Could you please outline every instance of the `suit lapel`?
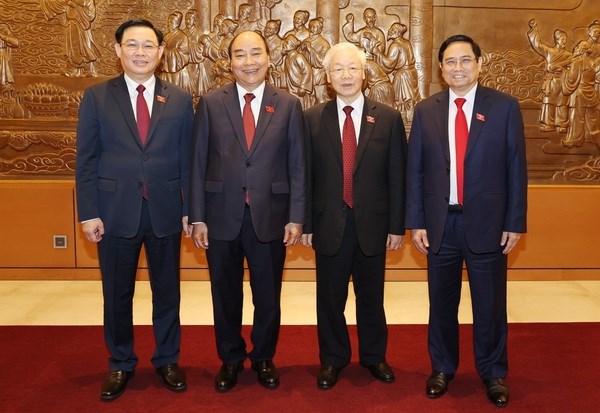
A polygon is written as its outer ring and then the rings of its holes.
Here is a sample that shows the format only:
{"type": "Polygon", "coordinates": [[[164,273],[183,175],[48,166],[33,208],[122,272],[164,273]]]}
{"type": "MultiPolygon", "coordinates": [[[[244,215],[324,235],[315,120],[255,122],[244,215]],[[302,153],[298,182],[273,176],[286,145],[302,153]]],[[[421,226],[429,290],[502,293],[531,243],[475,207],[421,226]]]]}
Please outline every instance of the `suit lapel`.
{"type": "Polygon", "coordinates": [[[141,148],[141,143],[133,110],[129,93],[125,82],[124,75],[121,76],[112,80],[111,83],[113,87],[110,88],[111,93],[123,116],[131,132],[132,137],[141,148]]]}
{"type": "Polygon", "coordinates": [[[232,83],[222,88],[222,98],[224,106],[239,143],[246,156],[249,154],[245,137],[245,134],[243,126],[243,122],[237,90],[236,83],[232,83]]]}
{"type": "Polygon", "coordinates": [[[277,109],[278,100],[277,91],[275,88],[267,84],[263,94],[263,99],[260,106],[255,134],[249,153],[252,153],[265,135],[268,126],[277,109]]]}
{"type": "Polygon", "coordinates": [[[485,118],[488,114],[490,108],[489,95],[489,90],[481,85],[478,85],[476,93],[472,116],[470,124],[469,135],[465,156],[465,160],[467,158],[471,150],[478,140],[485,118]]]}
{"type": "Polygon", "coordinates": [[[449,140],[448,131],[449,122],[448,117],[449,91],[446,90],[442,93],[441,93],[434,103],[434,115],[436,127],[439,132],[437,135],[439,139],[449,166],[450,162],[449,140]]]}
{"type": "Polygon", "coordinates": [[[359,164],[371,138],[379,113],[375,102],[365,98],[362,115],[361,124],[361,128],[359,134],[357,152],[354,164],[354,170],[355,172],[359,164]]]}
{"type": "Polygon", "coordinates": [[[326,135],[330,140],[330,142],[333,147],[336,158],[341,166],[343,165],[342,154],[342,149],[341,134],[339,128],[339,117],[337,111],[337,105],[335,97],[326,104],[322,113],[322,122],[326,130],[326,135]]]}
{"type": "Polygon", "coordinates": [[[146,145],[147,146],[150,142],[152,138],[153,134],[165,108],[168,103],[170,93],[166,84],[157,77],[156,81],[153,106],[150,123],[146,145]]]}

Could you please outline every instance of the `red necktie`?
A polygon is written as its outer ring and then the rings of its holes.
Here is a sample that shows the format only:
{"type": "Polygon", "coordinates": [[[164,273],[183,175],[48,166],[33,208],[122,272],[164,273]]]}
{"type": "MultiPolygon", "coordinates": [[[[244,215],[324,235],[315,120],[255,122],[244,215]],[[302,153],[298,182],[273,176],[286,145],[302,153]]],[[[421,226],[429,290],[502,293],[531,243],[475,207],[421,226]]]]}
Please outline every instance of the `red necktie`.
{"type": "Polygon", "coordinates": [[[353,208],[353,172],[357,146],[356,134],[351,114],[353,107],[347,106],[342,109],[347,114],[343,125],[342,136],[343,166],[343,198],[345,203],[351,208],[353,208]]]}
{"type": "MultiPolygon", "coordinates": [[[[143,94],[146,88],[142,85],[138,85],[136,89],[138,92],[136,107],[137,125],[140,139],[142,146],[145,146],[150,122],[150,116],[148,106],[143,94]]],[[[143,186],[143,198],[148,199],[148,188],[147,183],[144,179],[143,186]]]]}
{"type": "Polygon", "coordinates": [[[148,106],[143,94],[146,88],[142,85],[139,85],[136,89],[138,92],[136,107],[137,123],[138,130],[140,137],[141,142],[143,146],[145,145],[148,131],[150,123],[150,116],[148,106]]]}
{"type": "MultiPolygon", "coordinates": [[[[244,95],[245,103],[243,110],[243,122],[245,137],[248,149],[250,149],[252,144],[255,132],[255,125],[254,116],[251,107],[251,102],[255,97],[255,95],[251,93],[247,93],[244,95]]],[[[249,206],[250,202],[249,191],[247,188],[245,201],[249,206]]]]}
{"type": "Polygon", "coordinates": [[[458,202],[459,204],[463,205],[464,171],[464,161],[468,138],[468,128],[465,114],[462,108],[467,99],[462,98],[456,98],[455,102],[457,106],[457,112],[455,120],[455,137],[456,159],[457,190],[458,202]]]}
{"type": "Polygon", "coordinates": [[[255,132],[255,122],[253,113],[251,109],[251,102],[255,97],[255,95],[251,93],[247,93],[244,95],[245,103],[243,110],[243,123],[245,135],[246,140],[248,149],[251,147],[255,132]]]}

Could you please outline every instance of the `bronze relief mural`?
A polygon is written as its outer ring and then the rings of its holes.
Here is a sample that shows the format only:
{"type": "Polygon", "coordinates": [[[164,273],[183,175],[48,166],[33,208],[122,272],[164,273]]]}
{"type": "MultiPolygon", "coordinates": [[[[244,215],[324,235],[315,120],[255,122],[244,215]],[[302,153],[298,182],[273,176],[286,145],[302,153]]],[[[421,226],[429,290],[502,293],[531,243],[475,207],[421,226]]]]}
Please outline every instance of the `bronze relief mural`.
{"type": "Polygon", "coordinates": [[[147,18],[165,33],[163,59],[158,76],[189,90],[195,97],[232,81],[227,51],[231,39],[242,30],[257,30],[264,34],[270,49],[270,69],[267,81],[296,95],[306,108],[332,97],[322,65],[323,56],[332,44],[347,40],[364,49],[367,55],[365,95],[399,109],[409,129],[415,103],[444,87],[437,63],[437,47],[447,36],[462,32],[474,38],[483,49],[482,83],[518,97],[525,118],[530,183],[600,184],[600,13],[594,0],[533,0],[524,5],[518,0],[489,0],[483,6],[476,0],[397,0],[392,2],[357,0],[320,0],[301,3],[287,0],[0,0],[0,179],[70,177],[74,174],[77,111],[84,88],[121,72],[114,50],[114,30],[122,21],[136,17],[147,18]]]}

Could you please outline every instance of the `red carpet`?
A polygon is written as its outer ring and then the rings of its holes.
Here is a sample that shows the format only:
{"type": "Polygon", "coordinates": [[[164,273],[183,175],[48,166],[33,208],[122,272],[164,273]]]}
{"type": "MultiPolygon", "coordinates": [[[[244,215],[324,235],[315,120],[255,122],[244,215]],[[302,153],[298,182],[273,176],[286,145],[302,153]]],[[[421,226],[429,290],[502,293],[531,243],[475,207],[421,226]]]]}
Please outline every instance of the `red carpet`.
{"type": "MultiPolygon", "coordinates": [[[[473,367],[471,326],[461,326],[461,366],[446,395],[439,400],[428,400],[424,394],[424,383],[430,367],[426,350],[426,325],[394,325],[390,327],[388,362],[395,368],[396,383],[386,384],[375,381],[356,359],[342,371],[340,381],[333,390],[323,391],[316,388],[318,365],[316,330],[314,326],[283,326],[275,361],[281,372],[281,386],[274,391],[261,388],[247,362],[236,387],[228,393],[220,394],[213,389],[213,377],[220,365],[216,353],[212,326],[184,326],[181,364],[188,375],[188,390],[178,395],[163,388],[149,361],[153,348],[151,326],[136,326],[136,350],[140,360],[136,373],[124,394],[112,403],[99,402],[99,388],[107,372],[106,354],[101,327],[0,327],[1,343],[0,411],[24,413],[33,412],[203,412],[208,411],[231,412],[378,412],[397,411],[420,412],[472,412],[499,411],[486,400],[484,388],[473,367]]],[[[598,411],[595,392],[600,368],[600,324],[596,323],[510,324],[509,349],[510,370],[508,381],[511,392],[510,411],[537,412],[582,412],[598,411]]],[[[352,327],[353,349],[357,349],[356,330],[352,327]]]]}

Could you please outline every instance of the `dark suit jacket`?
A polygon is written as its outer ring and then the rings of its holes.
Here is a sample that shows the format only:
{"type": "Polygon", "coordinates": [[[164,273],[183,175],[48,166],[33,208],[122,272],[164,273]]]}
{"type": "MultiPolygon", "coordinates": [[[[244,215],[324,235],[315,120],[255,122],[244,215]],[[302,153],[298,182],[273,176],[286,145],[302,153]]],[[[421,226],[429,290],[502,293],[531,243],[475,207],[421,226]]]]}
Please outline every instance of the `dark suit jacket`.
{"type": "Polygon", "coordinates": [[[249,189],[252,220],[257,237],[263,242],[270,242],[283,237],[285,225],[290,222],[303,224],[305,210],[305,158],[303,140],[303,117],[300,101],[291,94],[266,84],[252,146],[249,151],[246,143],[236,85],[232,83],[200,97],[194,124],[190,196],[190,222],[206,222],[210,238],[225,241],[233,240],[239,234],[244,214],[246,189],[249,189]]]}
{"type": "Polygon", "coordinates": [[[174,85],[157,78],[150,126],[145,147],[141,145],[134,114],[124,77],[122,75],[87,89],[80,104],[77,137],[77,155],[76,178],[78,214],[81,221],[99,217],[103,220],[106,233],[113,236],[129,238],[137,234],[140,221],[142,202],[142,182],[146,181],[148,186],[149,209],[154,232],[159,238],[182,231],[182,216],[187,215],[187,203],[183,202],[187,195],[189,184],[189,154],[193,116],[193,106],[190,94],[174,85]]]}
{"type": "MultiPolygon", "coordinates": [[[[404,235],[406,134],[400,113],[385,105],[365,98],[354,169],[353,186],[354,210],[360,247],[366,255],[383,254],[386,250],[387,234],[404,235]]],[[[308,108],[305,113],[308,126],[307,156],[309,176],[309,201],[305,233],[313,233],[313,248],[319,253],[325,255],[335,255],[339,250],[343,236],[346,219],[343,197],[343,175],[342,146],[336,99],[308,108]]]]}
{"type": "MultiPolygon", "coordinates": [[[[484,253],[498,250],[503,231],[526,233],[527,185],[527,169],[522,117],[517,100],[510,96],[495,90],[478,85],[476,93],[465,159],[463,212],[466,240],[469,247],[474,253],[484,253]]],[[[448,132],[448,112],[449,90],[436,94],[416,105],[409,142],[409,151],[407,171],[407,229],[426,229],[431,251],[437,253],[440,249],[448,208],[450,189],[450,162],[448,132]]]]}

